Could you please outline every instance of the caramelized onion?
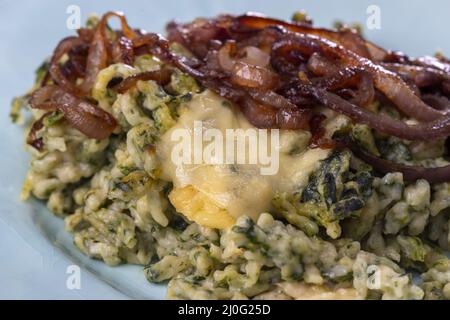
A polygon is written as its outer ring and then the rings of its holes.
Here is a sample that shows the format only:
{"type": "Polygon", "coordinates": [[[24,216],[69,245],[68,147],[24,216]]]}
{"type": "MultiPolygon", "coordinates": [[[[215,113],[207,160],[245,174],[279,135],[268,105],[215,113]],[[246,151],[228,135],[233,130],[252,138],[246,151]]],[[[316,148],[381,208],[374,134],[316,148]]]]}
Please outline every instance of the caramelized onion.
{"type": "Polygon", "coordinates": [[[250,89],[248,92],[251,97],[255,100],[263,104],[271,106],[278,109],[292,109],[296,108],[296,105],[292,103],[287,99],[281,95],[278,94],[273,91],[269,90],[250,89]]]}
{"type": "Polygon", "coordinates": [[[450,111],[450,101],[447,97],[435,94],[427,94],[422,96],[423,100],[425,101],[434,108],[438,110],[444,111],[445,113],[449,113],[450,111]]]}
{"type": "Polygon", "coordinates": [[[450,63],[441,59],[434,57],[429,56],[425,56],[411,61],[413,63],[417,65],[434,68],[434,69],[442,71],[446,73],[446,74],[450,73],[450,63]]]}
{"type": "MultiPolygon", "coordinates": [[[[70,82],[74,83],[80,78],[84,78],[86,71],[86,58],[89,47],[89,44],[81,44],[83,45],[78,45],[71,48],[68,53],[68,58],[66,62],[62,64],[60,68],[62,73],[70,82]]],[[[46,83],[44,81],[44,86],[46,83]]]]}
{"type": "Polygon", "coordinates": [[[408,65],[396,63],[385,63],[381,65],[391,71],[395,72],[401,76],[406,78],[414,82],[416,86],[420,88],[424,87],[433,86],[438,84],[445,80],[449,80],[450,78],[446,72],[430,67],[412,65],[408,65]]]}
{"type": "Polygon", "coordinates": [[[91,43],[87,59],[86,75],[84,80],[81,85],[80,89],[83,94],[88,95],[91,89],[95,82],[97,74],[103,69],[108,66],[108,45],[106,36],[105,31],[107,19],[107,14],[101,20],[98,25],[94,34],[93,39],[91,43]]]}
{"type": "MultiPolygon", "coordinates": [[[[99,22],[94,31],[88,31],[88,29],[81,29],[79,33],[79,37],[69,37],[64,39],[60,42],[55,50],[51,60],[49,72],[53,80],[66,91],[78,96],[89,95],[91,89],[96,79],[98,72],[102,69],[107,67],[110,59],[109,54],[109,41],[106,34],[107,20],[114,15],[120,19],[123,33],[128,39],[132,39],[136,37],[136,33],[129,27],[123,14],[118,12],[107,12],[99,22]],[[79,87],[76,83],[77,77],[65,76],[60,66],[61,58],[71,50],[77,46],[85,45],[89,40],[89,48],[83,74],[85,79],[79,87]]],[[[119,39],[119,46],[127,52],[121,55],[122,62],[130,63],[131,50],[124,39],[119,39]]],[[[70,58],[69,65],[72,60],[70,58]]]]}
{"type": "Polygon", "coordinates": [[[338,71],[337,73],[325,78],[322,78],[315,83],[317,85],[328,90],[334,91],[338,89],[342,89],[350,87],[357,87],[357,91],[356,95],[351,101],[357,105],[362,106],[367,106],[373,101],[375,94],[372,78],[370,74],[363,69],[359,68],[345,68],[338,71]]]}
{"type": "Polygon", "coordinates": [[[234,67],[236,63],[235,59],[232,59],[231,55],[235,54],[236,50],[235,42],[228,41],[228,42],[219,49],[217,55],[219,66],[224,70],[230,72],[232,72],[234,67]]]}
{"type": "Polygon", "coordinates": [[[242,50],[244,54],[244,56],[239,60],[241,61],[248,64],[258,66],[264,68],[268,67],[270,62],[270,55],[258,48],[254,46],[247,46],[242,50]]]}
{"type": "Polygon", "coordinates": [[[410,182],[414,182],[420,179],[424,179],[431,183],[441,183],[450,181],[450,165],[434,168],[427,168],[419,166],[413,166],[401,164],[377,157],[361,149],[353,143],[348,143],[347,141],[346,146],[350,148],[355,155],[362,160],[370,165],[379,172],[383,174],[386,174],[390,172],[401,172],[405,181],[410,182]]]}
{"type": "Polygon", "coordinates": [[[82,41],[86,43],[90,43],[92,40],[95,29],[85,28],[81,28],[76,30],[79,37],[82,41]]]}
{"type": "Polygon", "coordinates": [[[240,104],[241,99],[246,99],[248,96],[247,92],[241,88],[237,88],[233,86],[226,81],[222,81],[218,79],[206,79],[201,81],[202,85],[214,91],[221,96],[234,102],[240,104]]]}
{"type": "Polygon", "coordinates": [[[320,88],[314,87],[310,85],[304,85],[302,89],[305,93],[309,93],[322,104],[337,112],[347,115],[356,122],[365,124],[372,128],[384,133],[404,139],[411,140],[426,140],[444,138],[450,135],[450,117],[448,116],[430,122],[413,125],[409,125],[400,120],[394,119],[383,114],[377,114],[359,107],[332,93],[320,88]]]}
{"type": "Polygon", "coordinates": [[[133,45],[135,49],[143,48],[145,52],[151,53],[166,63],[174,66],[193,77],[197,79],[205,79],[205,75],[198,70],[190,66],[187,62],[186,58],[178,55],[171,52],[169,48],[169,42],[157,34],[152,33],[149,33],[139,36],[133,40],[133,45]]]}
{"type": "Polygon", "coordinates": [[[61,104],[58,108],[64,115],[64,119],[72,126],[90,138],[101,140],[108,138],[116,126],[117,124],[114,118],[108,113],[88,102],[66,94],[62,99],[66,100],[66,103],[61,104]]]}
{"type": "Polygon", "coordinates": [[[51,112],[47,112],[37,120],[33,123],[28,134],[26,142],[37,150],[42,152],[44,145],[44,143],[42,137],[37,137],[37,132],[43,128],[44,127],[43,122],[46,117],[51,114],[51,112]]]}
{"type": "Polygon", "coordinates": [[[273,42],[277,40],[280,34],[284,33],[284,30],[277,27],[267,27],[269,28],[258,30],[251,30],[250,32],[244,31],[240,27],[237,33],[237,35],[231,31],[231,34],[235,37],[231,39],[238,39],[237,43],[239,48],[251,47],[255,47],[260,49],[260,50],[269,54],[272,46],[273,42]]]}
{"type": "Polygon", "coordinates": [[[63,56],[69,53],[70,50],[74,47],[85,44],[80,38],[76,37],[67,37],[59,42],[55,50],[50,62],[49,72],[51,76],[53,81],[63,88],[65,90],[74,94],[79,94],[80,90],[77,88],[76,84],[65,76],[60,66],[60,61],[63,56]]]}
{"type": "MultiPolygon", "coordinates": [[[[276,86],[278,79],[276,74],[265,67],[257,64],[258,63],[267,66],[270,58],[269,56],[262,58],[262,52],[259,57],[247,57],[247,59],[236,59],[231,57],[236,54],[236,47],[234,42],[228,41],[223,47],[219,49],[217,56],[219,65],[222,69],[230,74],[230,81],[236,85],[248,88],[270,89],[276,86]],[[255,62],[255,64],[251,64],[247,62],[249,60],[255,62]]],[[[254,49],[247,49],[255,55],[256,50],[260,50],[256,48],[254,49]]]]}
{"type": "Polygon", "coordinates": [[[301,83],[298,78],[294,80],[287,83],[278,90],[277,91],[291,103],[303,108],[312,108],[317,105],[317,101],[312,97],[310,97],[304,94],[301,83]]]}
{"type": "Polygon", "coordinates": [[[132,66],[134,61],[134,53],[132,40],[128,38],[122,36],[117,39],[114,46],[113,45],[112,55],[112,59],[114,63],[122,63],[127,64],[132,66]]]}
{"type": "MultiPolygon", "coordinates": [[[[321,124],[325,117],[314,111],[314,106],[320,104],[383,133],[409,140],[430,140],[447,138],[450,134],[450,63],[447,59],[428,57],[412,59],[400,52],[387,51],[365,40],[358,34],[349,30],[335,31],[248,14],[239,17],[223,16],[213,19],[199,19],[184,25],[173,23],[168,26],[169,40],[179,42],[194,54],[188,58],[170,51],[170,42],[157,34],[135,31],[129,27],[122,13],[107,12],[94,29],[79,29],[77,37],[64,38],[58,45],[50,62],[50,68],[39,89],[32,94],[30,103],[33,108],[46,110],[46,114],[33,124],[27,141],[37,149],[42,149],[43,142],[36,133],[42,129],[45,117],[57,109],[68,123],[91,138],[102,139],[108,137],[116,127],[116,119],[87,99],[99,71],[112,63],[123,63],[133,65],[135,56],[148,53],[198,80],[203,87],[209,88],[238,105],[250,123],[259,128],[309,129],[313,136],[312,145],[327,148],[335,147],[334,142],[324,137],[325,131],[321,124]],[[385,105],[387,100],[406,115],[419,121],[417,125],[364,109],[375,97],[385,105]],[[110,17],[120,18],[122,31],[113,31],[113,38],[107,32],[107,22],[110,17]],[[55,85],[47,85],[50,76],[55,85]]],[[[432,182],[450,181],[449,167],[428,169],[395,164],[366,153],[352,146],[355,153],[382,172],[401,171],[409,182],[422,177],[432,182]]],[[[124,79],[119,78],[109,83],[109,87],[123,93],[135,86],[138,80],[153,80],[164,86],[170,82],[171,69],[164,67],[160,70],[140,73],[124,79]]]]}
{"type": "Polygon", "coordinates": [[[257,103],[251,99],[244,99],[240,104],[241,109],[243,113],[248,120],[251,124],[258,128],[277,128],[277,114],[276,110],[270,107],[257,103]]]}
{"type": "Polygon", "coordinates": [[[276,74],[266,68],[264,68],[257,66],[244,63],[244,62],[239,61],[234,64],[232,72],[231,71],[230,81],[235,84],[243,87],[252,88],[270,89],[276,86],[278,82],[278,79],[276,74]]]}
{"type": "Polygon", "coordinates": [[[292,109],[277,109],[258,103],[251,99],[244,99],[240,105],[242,111],[251,124],[259,128],[276,128],[293,130],[300,129],[307,129],[308,127],[311,116],[311,111],[296,108],[292,109]]]}
{"type": "Polygon", "coordinates": [[[129,26],[127,21],[123,13],[118,11],[114,11],[116,12],[108,12],[101,18],[106,20],[113,16],[118,17],[120,21],[121,25],[122,32],[125,37],[132,40],[133,39],[137,36],[137,33],[129,26]]]}
{"type": "Polygon", "coordinates": [[[137,82],[141,80],[144,81],[152,80],[163,86],[169,84],[172,72],[168,68],[164,68],[154,71],[149,71],[135,74],[126,78],[117,85],[114,89],[119,93],[124,93],[131,88],[135,86],[137,82]]]}
{"type": "Polygon", "coordinates": [[[450,97],[450,81],[444,81],[441,86],[443,93],[449,97],[450,97]]]}
{"type": "Polygon", "coordinates": [[[214,19],[209,20],[207,19],[195,19],[192,23],[180,24],[173,22],[169,23],[167,27],[168,38],[170,41],[174,41],[180,43],[191,51],[195,56],[203,59],[208,53],[213,40],[223,41],[229,37],[227,30],[231,22],[231,16],[222,15],[214,19]]]}
{"type": "Polygon", "coordinates": [[[312,148],[320,147],[326,149],[331,149],[335,147],[334,141],[326,137],[325,136],[326,131],[322,124],[325,119],[326,121],[326,117],[322,114],[314,114],[310,120],[309,125],[310,130],[311,134],[311,140],[310,144],[312,148]]]}
{"type": "Polygon", "coordinates": [[[115,119],[107,112],[87,101],[64,91],[56,86],[48,86],[39,89],[33,93],[30,102],[31,107],[39,109],[50,110],[57,110],[62,112],[65,120],[71,125],[89,137],[96,139],[106,139],[112,132],[117,124],[115,119]]]}
{"type": "Polygon", "coordinates": [[[259,128],[272,128],[289,129],[293,130],[298,129],[308,129],[308,122],[311,117],[311,110],[298,109],[295,105],[283,100],[284,98],[271,91],[260,91],[255,89],[246,91],[231,86],[225,82],[209,79],[202,81],[202,84],[218,93],[220,95],[234,102],[239,105],[243,113],[250,123],[259,128]],[[249,95],[255,98],[254,99],[248,96],[249,95]]]}
{"type": "Polygon", "coordinates": [[[283,108],[278,110],[276,116],[276,120],[277,126],[281,129],[292,130],[303,129],[307,129],[309,126],[309,122],[311,118],[312,114],[311,110],[306,109],[292,108],[283,108]]]}
{"type": "MultiPolygon", "coordinates": [[[[319,36],[326,39],[331,40],[340,44],[346,48],[364,57],[369,58],[370,54],[366,46],[366,42],[361,37],[361,36],[354,32],[349,30],[339,32],[321,28],[317,28],[307,25],[301,25],[275,19],[265,17],[260,15],[247,14],[237,17],[236,20],[238,25],[253,29],[264,29],[273,26],[280,26],[292,32],[311,35],[319,36]]],[[[382,49],[373,45],[372,48],[382,49]]]]}
{"type": "Polygon", "coordinates": [[[357,55],[353,52],[325,39],[320,38],[307,35],[290,33],[282,36],[280,40],[274,43],[272,53],[272,57],[290,50],[299,51],[304,54],[311,55],[315,52],[334,58],[339,58],[346,67],[359,67],[364,69],[372,75],[375,86],[386,95],[389,99],[393,101],[398,108],[407,115],[416,119],[426,121],[435,120],[442,116],[442,113],[429,106],[420,99],[400,77],[393,73],[363,57],[357,55]]]}
{"type": "Polygon", "coordinates": [[[338,72],[339,70],[339,65],[338,65],[333,61],[323,56],[317,52],[314,52],[310,57],[308,60],[307,66],[308,70],[309,70],[318,76],[329,76],[338,72]]]}
{"type": "Polygon", "coordinates": [[[97,75],[100,71],[108,66],[109,59],[109,41],[106,34],[106,30],[108,19],[115,16],[119,18],[121,22],[122,31],[125,36],[130,39],[134,39],[137,35],[128,25],[126,20],[123,14],[119,12],[107,12],[98,23],[91,43],[87,59],[87,71],[86,76],[80,88],[82,93],[88,94],[94,84],[97,75]]]}
{"type": "Polygon", "coordinates": [[[62,89],[55,85],[50,85],[43,87],[36,90],[33,93],[30,100],[30,104],[32,108],[44,110],[53,110],[57,108],[57,104],[53,99],[54,94],[62,89]]]}

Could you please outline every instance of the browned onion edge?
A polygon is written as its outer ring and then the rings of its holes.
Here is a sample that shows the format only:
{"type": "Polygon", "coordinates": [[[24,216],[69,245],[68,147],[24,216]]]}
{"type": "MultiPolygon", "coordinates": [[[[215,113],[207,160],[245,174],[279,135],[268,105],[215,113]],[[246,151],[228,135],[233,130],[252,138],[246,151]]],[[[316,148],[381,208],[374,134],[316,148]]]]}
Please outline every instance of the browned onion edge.
{"type": "Polygon", "coordinates": [[[357,146],[350,138],[339,141],[343,144],[341,146],[349,148],[354,154],[358,158],[371,165],[374,169],[383,174],[386,174],[392,172],[401,172],[405,181],[410,182],[414,182],[420,179],[426,180],[430,183],[442,183],[450,181],[450,165],[434,168],[427,168],[419,166],[411,166],[390,161],[371,154],[357,146]]]}

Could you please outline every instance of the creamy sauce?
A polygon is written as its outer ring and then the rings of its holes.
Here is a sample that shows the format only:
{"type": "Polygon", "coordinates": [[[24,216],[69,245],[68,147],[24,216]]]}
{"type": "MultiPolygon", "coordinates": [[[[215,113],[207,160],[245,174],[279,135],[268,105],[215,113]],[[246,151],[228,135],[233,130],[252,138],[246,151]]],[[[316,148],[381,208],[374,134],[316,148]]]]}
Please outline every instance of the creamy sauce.
{"type": "MultiPolygon", "coordinates": [[[[173,148],[180,144],[180,140],[174,140],[172,135],[175,130],[182,128],[193,137],[194,133],[194,121],[203,121],[203,128],[214,128],[220,130],[225,137],[225,129],[254,128],[245,118],[239,110],[211,91],[207,90],[201,94],[197,95],[188,103],[180,107],[180,117],[176,125],[164,134],[157,145],[157,153],[162,164],[161,179],[173,182],[175,188],[183,188],[190,185],[205,195],[219,207],[227,210],[230,215],[236,218],[242,215],[247,215],[255,219],[263,212],[267,212],[270,208],[272,197],[275,192],[288,192],[307,183],[309,175],[316,166],[318,162],[328,156],[329,150],[307,148],[309,133],[302,131],[290,131],[280,130],[279,138],[280,142],[277,152],[279,156],[279,169],[274,175],[262,175],[260,170],[263,165],[259,162],[255,164],[209,164],[210,162],[198,164],[176,164],[171,157],[173,148]],[[292,155],[291,149],[295,146],[296,154],[292,155]]],[[[192,140],[182,142],[190,144],[192,140]]]]}

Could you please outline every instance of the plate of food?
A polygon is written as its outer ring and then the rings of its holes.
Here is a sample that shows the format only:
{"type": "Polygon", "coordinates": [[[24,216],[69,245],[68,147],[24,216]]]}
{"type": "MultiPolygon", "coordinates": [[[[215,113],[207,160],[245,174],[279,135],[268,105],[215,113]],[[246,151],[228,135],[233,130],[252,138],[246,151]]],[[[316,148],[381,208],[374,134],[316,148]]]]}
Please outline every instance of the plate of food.
{"type": "MultiPolygon", "coordinates": [[[[91,277],[110,285],[117,296],[142,299],[275,299],[279,300],[356,299],[450,299],[450,139],[450,62],[443,52],[431,47],[427,55],[413,56],[397,47],[387,48],[366,38],[363,29],[381,30],[383,7],[371,4],[362,13],[364,26],[340,22],[328,27],[317,25],[305,11],[294,11],[291,20],[243,10],[201,12],[184,21],[170,15],[165,28],[132,24],[126,17],[127,8],[111,8],[89,18],[57,42],[37,66],[30,89],[16,96],[11,102],[10,119],[17,126],[5,136],[10,154],[5,157],[3,188],[6,192],[4,221],[30,242],[50,239],[41,255],[48,258],[50,246],[71,263],[66,287],[77,288],[77,271],[88,270],[91,277]],[[12,193],[26,203],[19,204],[9,198],[12,193]]],[[[71,7],[67,26],[78,22],[77,6],[71,7]]]]}

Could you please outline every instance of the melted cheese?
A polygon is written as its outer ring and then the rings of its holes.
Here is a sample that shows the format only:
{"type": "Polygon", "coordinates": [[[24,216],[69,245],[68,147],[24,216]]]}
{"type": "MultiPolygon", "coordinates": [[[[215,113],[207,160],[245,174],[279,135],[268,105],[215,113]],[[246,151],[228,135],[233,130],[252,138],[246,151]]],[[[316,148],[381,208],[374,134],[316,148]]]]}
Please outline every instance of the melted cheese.
{"type": "Polygon", "coordinates": [[[199,191],[189,184],[188,186],[181,188],[174,188],[169,195],[169,199],[174,206],[176,208],[180,211],[189,219],[203,226],[214,228],[226,228],[235,223],[235,218],[230,215],[227,210],[222,208],[217,205],[205,194],[199,191]]]}
{"type": "Polygon", "coordinates": [[[316,166],[318,162],[328,156],[330,150],[312,149],[306,148],[309,137],[309,133],[301,131],[280,131],[279,157],[279,168],[277,173],[273,175],[260,175],[262,164],[210,164],[211,162],[196,164],[177,164],[171,159],[172,149],[181,142],[173,139],[172,133],[178,129],[185,129],[193,138],[195,121],[203,121],[203,127],[217,129],[225,135],[225,129],[243,129],[254,128],[236,108],[211,91],[207,90],[201,94],[197,95],[188,103],[180,107],[180,117],[176,125],[166,132],[161,138],[157,145],[157,153],[162,165],[161,172],[161,179],[172,182],[174,186],[173,194],[169,197],[178,212],[185,214],[188,218],[200,224],[218,228],[228,228],[240,215],[246,215],[256,220],[261,213],[266,212],[270,209],[272,198],[275,192],[289,192],[300,186],[305,185],[311,172],[316,166]],[[209,214],[207,218],[202,218],[193,212],[195,206],[189,205],[189,197],[198,198],[195,192],[202,193],[200,211],[204,212],[206,207],[217,213],[217,223],[214,222],[214,217],[209,214]],[[230,215],[230,219],[223,219],[224,212],[230,215]],[[296,155],[290,154],[294,146],[296,151],[296,155]],[[206,200],[211,201],[212,205],[205,205],[206,200]]]}

